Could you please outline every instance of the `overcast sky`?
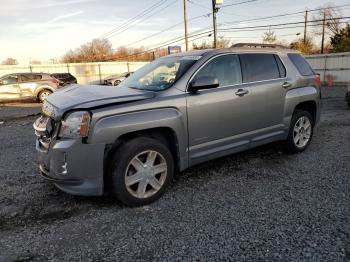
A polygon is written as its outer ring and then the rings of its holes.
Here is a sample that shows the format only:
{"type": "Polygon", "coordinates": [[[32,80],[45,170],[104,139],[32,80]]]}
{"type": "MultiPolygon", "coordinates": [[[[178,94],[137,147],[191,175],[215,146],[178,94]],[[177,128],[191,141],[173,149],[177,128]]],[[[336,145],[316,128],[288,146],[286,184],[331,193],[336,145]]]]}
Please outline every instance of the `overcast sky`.
{"type": "MultiPolygon", "coordinates": [[[[54,58],[60,58],[66,51],[77,47],[112,30],[159,1],[160,0],[130,0],[126,1],[118,0],[12,0],[1,0],[0,17],[0,62],[9,56],[17,59],[21,64],[25,64],[34,59],[44,61],[54,58]]],[[[274,24],[303,21],[303,14],[275,18],[264,21],[244,22],[238,21],[273,15],[300,11],[319,7],[331,1],[325,0],[258,0],[258,1],[235,6],[229,6],[221,9],[218,14],[218,22],[221,28],[274,24]]],[[[173,25],[183,21],[183,0],[164,0],[163,5],[153,9],[157,14],[135,25],[127,31],[109,38],[115,49],[119,46],[126,45],[153,34],[173,25]]],[[[211,0],[190,0],[188,4],[188,18],[204,15],[189,22],[189,31],[192,32],[212,25],[211,17],[204,16],[211,11],[211,0]]],[[[135,44],[134,48],[140,45],[151,47],[166,40],[183,35],[183,24],[156,36],[135,44]]],[[[261,37],[264,31],[248,31],[240,32],[219,33],[234,42],[243,42],[252,41],[261,42],[261,37]]],[[[304,32],[302,28],[274,29],[279,40],[291,40],[296,38],[295,34],[304,32]]],[[[333,5],[340,5],[349,4],[349,0],[333,0],[333,5]]],[[[342,14],[350,17],[350,6],[342,8],[342,14]]],[[[225,5],[239,2],[243,0],[224,0],[225,5]]]]}

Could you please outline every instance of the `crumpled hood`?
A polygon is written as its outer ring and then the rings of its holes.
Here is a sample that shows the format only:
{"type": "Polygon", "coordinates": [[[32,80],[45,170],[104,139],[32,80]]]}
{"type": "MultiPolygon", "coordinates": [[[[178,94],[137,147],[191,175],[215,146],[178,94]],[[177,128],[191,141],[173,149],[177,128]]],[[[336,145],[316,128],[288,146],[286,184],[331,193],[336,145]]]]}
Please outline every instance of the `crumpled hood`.
{"type": "MultiPolygon", "coordinates": [[[[151,91],[146,91],[123,87],[95,85],[80,85],[76,84],[65,88],[62,88],[50,95],[47,100],[49,107],[53,106],[55,112],[53,118],[58,119],[67,111],[73,109],[86,109],[101,106],[112,104],[131,102],[141,100],[153,98],[156,94],[151,91]]],[[[45,102],[42,110],[45,112],[45,102]]],[[[52,110],[50,107],[48,110],[52,110]]]]}

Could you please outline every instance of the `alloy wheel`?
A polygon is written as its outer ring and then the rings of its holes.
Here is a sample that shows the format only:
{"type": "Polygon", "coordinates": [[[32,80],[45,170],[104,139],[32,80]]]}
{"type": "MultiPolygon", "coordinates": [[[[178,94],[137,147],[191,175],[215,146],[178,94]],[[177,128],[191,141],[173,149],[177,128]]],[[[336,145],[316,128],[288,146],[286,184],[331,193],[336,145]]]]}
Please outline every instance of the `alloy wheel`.
{"type": "Polygon", "coordinates": [[[311,122],[307,117],[303,116],[296,121],[293,131],[293,139],[295,144],[298,148],[302,148],[305,147],[310,140],[311,136],[312,128],[311,122]]]}
{"type": "Polygon", "coordinates": [[[161,153],[152,150],[148,150],[141,153],[134,157],[129,163],[126,170],[125,177],[125,184],[127,189],[130,194],[136,198],[142,199],[150,197],[155,194],[161,189],[164,184],[166,180],[168,167],[165,159],[161,153]]]}

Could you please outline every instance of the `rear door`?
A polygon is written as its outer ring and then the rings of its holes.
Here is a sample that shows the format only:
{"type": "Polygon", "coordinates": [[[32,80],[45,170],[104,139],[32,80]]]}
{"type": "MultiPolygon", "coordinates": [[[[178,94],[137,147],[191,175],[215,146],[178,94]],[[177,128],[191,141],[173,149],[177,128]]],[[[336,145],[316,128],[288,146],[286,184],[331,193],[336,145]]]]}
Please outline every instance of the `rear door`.
{"type": "Polygon", "coordinates": [[[34,98],[36,88],[39,86],[42,80],[42,75],[38,74],[22,74],[21,76],[20,74],[19,84],[21,92],[23,98],[26,99],[34,98]]]}
{"type": "Polygon", "coordinates": [[[18,100],[21,98],[21,94],[20,89],[18,83],[18,79],[17,75],[7,75],[0,79],[0,102],[3,101],[18,100]]]}
{"type": "Polygon", "coordinates": [[[253,114],[249,116],[252,124],[252,138],[260,139],[256,137],[262,136],[262,140],[265,135],[269,136],[278,135],[283,128],[283,122],[284,108],[286,92],[286,88],[288,84],[286,77],[286,69],[278,56],[274,54],[256,53],[250,53],[248,54],[241,54],[240,59],[242,68],[243,80],[244,84],[250,92],[252,103],[250,106],[253,114]]]}

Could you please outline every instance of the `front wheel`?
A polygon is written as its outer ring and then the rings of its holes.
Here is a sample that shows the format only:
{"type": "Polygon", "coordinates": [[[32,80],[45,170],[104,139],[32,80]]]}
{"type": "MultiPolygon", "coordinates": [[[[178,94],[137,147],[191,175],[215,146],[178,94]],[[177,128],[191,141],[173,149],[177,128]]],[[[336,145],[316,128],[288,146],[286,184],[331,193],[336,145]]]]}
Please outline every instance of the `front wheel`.
{"type": "Polygon", "coordinates": [[[43,103],[46,98],[51,94],[52,94],[52,91],[48,90],[43,90],[39,93],[38,97],[38,101],[42,103],[43,103]]]}
{"type": "Polygon", "coordinates": [[[114,81],[113,85],[114,83],[114,87],[115,86],[119,85],[121,82],[120,80],[115,80],[117,81],[114,81]]]}
{"type": "Polygon", "coordinates": [[[313,132],[314,123],[313,118],[309,112],[302,110],[296,110],[293,115],[288,136],[286,142],[287,151],[291,153],[296,153],[304,151],[310,143],[312,138],[313,132]]]}
{"type": "Polygon", "coordinates": [[[136,138],[125,143],[116,151],[112,159],[111,167],[111,176],[113,192],[122,203],[128,206],[139,206],[151,203],[160,198],[169,184],[172,180],[174,172],[174,162],[173,157],[167,146],[157,140],[150,138],[143,137],[136,138]]]}

